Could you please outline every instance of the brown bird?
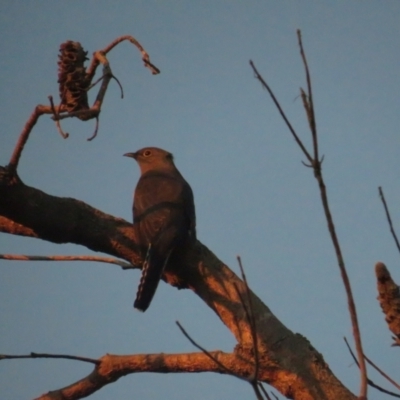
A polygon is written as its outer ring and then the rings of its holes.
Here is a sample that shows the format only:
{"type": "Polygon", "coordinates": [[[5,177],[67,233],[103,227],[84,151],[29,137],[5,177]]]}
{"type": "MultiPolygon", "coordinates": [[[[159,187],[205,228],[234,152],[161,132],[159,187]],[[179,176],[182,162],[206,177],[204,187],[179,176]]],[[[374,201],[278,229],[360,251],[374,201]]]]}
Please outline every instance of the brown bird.
{"type": "Polygon", "coordinates": [[[133,214],[134,227],[144,262],[142,268],[142,275],[135,300],[134,307],[144,312],[149,307],[171,253],[177,251],[187,243],[196,239],[195,220],[195,209],[192,189],[180,173],[174,164],[172,154],[159,148],[149,146],[134,153],[127,153],[123,155],[134,158],[138,163],[141,171],[141,176],[138,182],[134,193],[133,214]]]}

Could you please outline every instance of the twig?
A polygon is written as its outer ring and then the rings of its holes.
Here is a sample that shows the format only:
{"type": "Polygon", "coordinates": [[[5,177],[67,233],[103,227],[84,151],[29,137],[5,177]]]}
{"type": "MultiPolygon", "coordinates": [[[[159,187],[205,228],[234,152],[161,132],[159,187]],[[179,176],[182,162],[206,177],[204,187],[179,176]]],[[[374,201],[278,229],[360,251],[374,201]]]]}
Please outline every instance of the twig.
{"type": "Polygon", "coordinates": [[[211,354],[204,348],[194,341],[186,331],[180,323],[179,321],[175,321],[178,327],[186,338],[191,342],[191,344],[200,350],[219,366],[222,369],[229,374],[234,376],[240,379],[248,382],[248,379],[242,377],[233,372],[224,365],[219,361],[211,354]]]}
{"type": "Polygon", "coordinates": [[[80,256],[75,255],[75,256],[58,255],[48,256],[21,255],[14,254],[0,254],[0,259],[18,261],[85,261],[100,262],[118,265],[124,270],[131,269],[138,269],[131,264],[125,262],[114,258],[95,256],[84,255],[80,256]]]}
{"type": "Polygon", "coordinates": [[[312,164],[313,160],[311,156],[307,150],[288,119],[275,95],[270,87],[260,74],[254,64],[252,60],[249,61],[250,65],[253,70],[255,77],[259,80],[262,85],[268,92],[270,96],[278,110],[281,116],[285,122],[295,140],[311,164],[312,164]]]}
{"type": "Polygon", "coordinates": [[[262,391],[264,395],[267,400],[272,400],[268,393],[263,386],[261,382],[259,382],[258,385],[261,390],[262,391]]]}
{"type": "Polygon", "coordinates": [[[116,81],[119,86],[121,93],[121,99],[125,98],[124,97],[124,94],[122,85],[118,79],[115,75],[112,75],[112,78],[116,81]]]}
{"type": "Polygon", "coordinates": [[[239,375],[238,375],[229,369],[224,365],[220,362],[211,354],[204,348],[194,341],[178,321],[175,321],[177,325],[183,334],[192,344],[193,345],[200,350],[219,366],[219,367],[225,371],[229,374],[247,382],[250,383],[256,395],[258,400],[263,400],[260,391],[259,391],[257,386],[257,382],[254,382],[254,379],[250,380],[239,375]]]}
{"type": "Polygon", "coordinates": [[[271,393],[274,397],[276,400],[279,400],[277,396],[278,395],[275,395],[271,390],[271,393]]]}
{"type": "Polygon", "coordinates": [[[253,303],[252,302],[250,290],[240,256],[237,256],[237,258],[243,281],[245,283],[246,293],[247,298],[249,306],[249,311],[245,305],[239,291],[237,287],[235,286],[238,293],[242,301],[251,330],[253,344],[255,363],[254,377],[254,381],[257,382],[258,378],[259,366],[259,357],[257,336],[256,323],[254,315],[253,303]]]}
{"type": "Polygon", "coordinates": [[[308,95],[305,94],[303,89],[301,89],[301,92],[303,100],[303,105],[305,100],[307,105],[306,110],[309,124],[312,135],[313,142],[314,156],[314,160],[319,160],[318,149],[318,139],[316,127],[315,111],[314,107],[311,81],[308,64],[306,58],[302,42],[301,31],[298,29],[297,31],[298,41],[301,57],[302,58],[306,74],[307,87],[308,95]],[[304,94],[305,99],[303,97],[304,94]]]}
{"type": "Polygon", "coordinates": [[[392,235],[397,247],[400,253],[400,244],[395,231],[393,225],[389,211],[384,195],[382,188],[383,187],[380,187],[378,188],[380,197],[383,204],[387,219],[389,225],[390,231],[392,235]]]}
{"type": "Polygon", "coordinates": [[[258,347],[256,335],[255,330],[252,323],[252,315],[251,306],[249,303],[250,309],[248,309],[245,301],[236,284],[234,284],[234,287],[242,305],[245,312],[247,322],[250,326],[252,339],[253,343],[253,348],[255,352],[254,356],[255,360],[255,367],[254,371],[253,376],[248,377],[247,380],[251,385],[256,396],[258,400],[262,400],[262,396],[258,386],[257,375],[258,377],[258,347]]]}
{"type": "Polygon", "coordinates": [[[68,355],[56,354],[36,353],[32,352],[28,355],[6,355],[0,354],[0,360],[5,359],[23,359],[40,358],[44,358],[67,359],[74,360],[91,363],[96,365],[100,365],[100,361],[95,359],[84,357],[68,355]]]}
{"type": "MultiPolygon", "coordinates": [[[[121,99],[125,98],[124,97],[123,87],[118,79],[115,75],[112,75],[112,77],[117,83],[120,89],[121,95],[121,99]]],[[[93,83],[88,87],[87,91],[91,90],[94,87],[101,81],[103,80],[105,75],[104,75],[99,78],[93,83]]]]}
{"type": "Polygon", "coordinates": [[[361,375],[360,384],[360,399],[367,399],[367,373],[366,364],[363,356],[363,352],[360,329],[359,328],[357,313],[350,282],[347,272],[333,221],[328,202],[327,190],[323,178],[322,173],[321,162],[318,157],[318,138],[315,120],[315,111],[313,103],[311,82],[309,68],[304,53],[300,30],[297,30],[298,41],[306,75],[308,91],[307,97],[309,101],[309,109],[310,120],[309,120],[314,150],[314,158],[313,162],[314,168],[314,174],[318,182],[322,201],[326,218],[328,223],[328,227],[335,250],[339,267],[347,296],[349,311],[353,329],[353,334],[359,362],[361,375]]]}
{"type": "Polygon", "coordinates": [[[314,174],[319,186],[321,199],[331,238],[335,251],[336,256],[342,279],[346,292],[349,311],[360,368],[361,379],[360,380],[360,391],[359,400],[366,400],[367,396],[367,376],[366,363],[363,357],[363,353],[361,335],[358,322],[357,313],[350,282],[345,265],[330,209],[328,200],[327,191],[322,173],[322,160],[319,160],[318,138],[315,120],[315,113],[312,94],[311,80],[309,70],[302,43],[300,29],[297,33],[300,51],[305,70],[307,83],[308,93],[301,89],[301,95],[309,124],[313,143],[313,158],[303,144],[288,120],[271,89],[258,72],[251,60],[250,64],[257,78],[266,89],[293,136],[301,149],[306,156],[310,164],[313,168],[314,174]]]}
{"type": "Polygon", "coordinates": [[[364,354],[364,357],[368,363],[369,364],[385,378],[396,387],[396,388],[400,390],[400,385],[395,381],[391,378],[382,370],[374,363],[364,354]]]}
{"type": "Polygon", "coordinates": [[[52,113],[52,110],[47,106],[41,105],[35,106],[35,108],[30,117],[26,123],[20,135],[13,152],[9,162],[8,167],[11,172],[15,172],[17,169],[18,163],[24,147],[29,137],[29,135],[41,115],[45,113],[52,113]]]}
{"type": "Polygon", "coordinates": [[[99,124],[99,119],[97,115],[96,117],[96,123],[94,132],[91,137],[88,138],[87,141],[90,141],[94,139],[97,135],[99,124]]]}
{"type": "MultiPolygon", "coordinates": [[[[140,43],[132,36],[128,35],[124,35],[117,38],[113,41],[106,47],[101,51],[105,54],[112,50],[116,45],[126,40],[130,42],[137,47],[142,55],[142,59],[144,66],[150,70],[153,75],[156,75],[160,73],[160,70],[154,65],[150,61],[150,57],[146,51],[140,43]]],[[[91,64],[87,72],[89,77],[94,76],[98,63],[96,66],[97,60],[93,59],[91,64]]]]}
{"type": "Polygon", "coordinates": [[[69,137],[69,133],[64,133],[61,127],[60,121],[58,117],[58,114],[56,110],[54,105],[53,98],[50,94],[48,97],[48,98],[50,102],[50,106],[53,114],[53,118],[56,124],[56,126],[61,136],[65,139],[66,139],[69,137]]]}
{"type": "Polygon", "coordinates": [[[250,290],[241,260],[240,256],[237,256],[239,267],[241,271],[241,275],[246,289],[246,294],[247,300],[249,307],[247,307],[246,303],[237,285],[234,285],[238,296],[239,297],[246,315],[247,322],[250,326],[252,339],[253,343],[254,357],[254,372],[252,377],[251,375],[248,379],[258,400],[263,400],[263,398],[258,385],[259,359],[256,326],[253,307],[250,290]]]}
{"type": "MultiPolygon", "coordinates": [[[[394,397],[400,398],[400,395],[393,392],[387,390],[376,384],[371,380],[367,377],[367,381],[370,386],[382,392],[390,395],[394,397]]],[[[360,367],[358,361],[351,348],[346,338],[344,336],[344,340],[351,355],[354,361],[358,367],[360,367]]],[[[394,381],[375,366],[376,365],[370,364],[375,368],[388,380],[397,387],[399,387],[394,381]]],[[[368,361],[367,357],[364,355],[365,359],[368,361]]]]}
{"type": "MultiPolygon", "coordinates": [[[[41,115],[46,114],[52,114],[58,130],[63,138],[67,138],[68,134],[63,132],[59,121],[65,118],[78,117],[83,120],[88,120],[94,118],[98,118],[103,100],[109,83],[110,79],[114,78],[117,82],[121,90],[121,96],[123,99],[123,90],[122,86],[118,80],[112,73],[108,62],[105,56],[110,51],[118,44],[124,40],[128,40],[138,48],[142,55],[142,59],[146,68],[150,70],[153,75],[160,73],[160,70],[150,62],[150,58],[148,54],[137,40],[131,36],[127,35],[116,39],[107,46],[101,51],[95,52],[91,63],[86,72],[86,78],[90,83],[93,79],[97,68],[100,64],[103,64],[103,69],[102,84],[93,106],[88,109],[81,109],[70,112],[67,111],[64,104],[64,98],[62,98],[60,106],[54,106],[52,98],[50,100],[51,106],[37,105],[25,125],[19,137],[9,162],[8,168],[11,173],[15,173],[17,169],[22,152],[32,130],[41,115]]],[[[98,121],[96,121],[96,128],[94,134],[87,140],[91,140],[97,135],[98,125],[98,121]]]]}

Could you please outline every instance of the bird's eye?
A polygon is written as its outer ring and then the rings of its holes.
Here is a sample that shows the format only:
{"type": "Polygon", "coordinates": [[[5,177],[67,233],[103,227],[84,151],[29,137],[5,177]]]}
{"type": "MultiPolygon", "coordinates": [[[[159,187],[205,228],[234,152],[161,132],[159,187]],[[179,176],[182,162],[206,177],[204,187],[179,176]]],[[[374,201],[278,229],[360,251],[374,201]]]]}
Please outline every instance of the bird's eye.
{"type": "Polygon", "coordinates": [[[153,153],[149,150],[145,150],[143,153],[143,156],[147,157],[151,155],[153,153]]]}

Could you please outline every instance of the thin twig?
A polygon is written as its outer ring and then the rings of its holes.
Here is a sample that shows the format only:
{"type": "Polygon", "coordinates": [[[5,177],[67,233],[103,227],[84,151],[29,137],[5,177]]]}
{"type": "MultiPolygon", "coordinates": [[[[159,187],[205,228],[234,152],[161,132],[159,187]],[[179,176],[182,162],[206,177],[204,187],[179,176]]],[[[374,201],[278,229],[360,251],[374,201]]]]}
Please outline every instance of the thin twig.
{"type": "Polygon", "coordinates": [[[380,197],[383,204],[387,219],[389,225],[390,231],[392,235],[397,247],[400,253],[400,244],[395,231],[393,225],[389,211],[384,195],[382,188],[383,187],[380,187],[378,188],[380,197]]]}
{"type": "Polygon", "coordinates": [[[65,132],[62,130],[60,121],[58,117],[58,114],[56,110],[54,105],[53,98],[50,94],[48,97],[48,98],[50,102],[50,106],[53,113],[53,118],[55,122],[57,129],[62,137],[65,139],[66,139],[69,137],[69,133],[65,132]]]}
{"type": "Polygon", "coordinates": [[[272,400],[268,393],[263,386],[261,382],[258,382],[258,385],[261,390],[262,391],[264,395],[267,400],[272,400]]]}
{"type": "Polygon", "coordinates": [[[276,97],[270,87],[260,74],[254,64],[252,60],[249,61],[250,65],[256,77],[262,85],[268,92],[270,96],[278,110],[281,116],[285,122],[295,140],[311,164],[313,160],[311,156],[307,150],[288,119],[276,97]]]}
{"type": "Polygon", "coordinates": [[[44,256],[27,255],[7,254],[0,254],[0,259],[16,261],[85,261],[100,262],[118,265],[124,270],[131,269],[138,269],[131,264],[125,262],[114,258],[95,256],[83,255],[79,256],[75,255],[71,256],[62,255],[44,256]]]}
{"type": "Polygon", "coordinates": [[[255,395],[257,399],[258,400],[263,400],[263,397],[259,388],[258,383],[253,381],[252,383],[251,381],[251,385],[253,389],[255,395]]]}
{"type": "Polygon", "coordinates": [[[361,335],[358,322],[357,313],[350,282],[345,265],[330,209],[328,200],[327,191],[322,173],[322,160],[320,161],[318,157],[318,138],[315,120],[315,113],[312,94],[311,80],[308,65],[305,56],[301,39],[301,32],[297,31],[300,50],[306,74],[308,94],[303,89],[301,93],[306,114],[309,121],[313,144],[313,150],[314,157],[311,157],[309,153],[299,138],[283,111],[274,94],[250,60],[250,64],[257,78],[266,89],[293,136],[301,149],[306,156],[310,164],[313,168],[314,174],[319,186],[321,199],[331,238],[334,248],[343,283],[345,287],[349,311],[360,368],[361,379],[359,400],[366,400],[367,394],[367,376],[366,363],[363,357],[363,353],[361,335]]]}
{"type": "Polygon", "coordinates": [[[245,285],[246,291],[247,302],[250,307],[247,307],[246,303],[237,285],[234,285],[238,296],[245,312],[247,321],[250,326],[252,339],[253,343],[254,357],[254,371],[253,375],[248,378],[255,394],[258,400],[263,400],[263,397],[258,386],[259,359],[256,326],[253,307],[250,290],[241,260],[240,256],[237,256],[238,263],[241,271],[242,279],[245,285]]]}
{"type": "Polygon", "coordinates": [[[193,345],[200,350],[219,366],[222,369],[229,374],[234,376],[240,379],[248,382],[248,379],[242,377],[237,375],[237,374],[232,371],[225,366],[219,361],[210,353],[204,348],[194,341],[186,331],[180,323],[179,321],[175,321],[175,322],[183,334],[191,343],[193,345]]]}
{"type": "MultiPolygon", "coordinates": [[[[254,377],[254,381],[257,382],[258,378],[259,366],[259,357],[257,336],[256,321],[255,322],[254,312],[250,289],[247,280],[240,256],[237,256],[237,258],[242,277],[243,281],[245,284],[247,300],[248,300],[249,308],[248,313],[246,313],[251,330],[253,344],[255,363],[254,377]]],[[[238,288],[236,288],[239,294],[238,288]]],[[[244,302],[242,301],[242,302],[244,306],[244,302]]]]}
{"type": "MultiPolygon", "coordinates": [[[[371,380],[368,378],[367,377],[367,381],[370,386],[382,392],[390,395],[397,398],[400,398],[400,395],[393,392],[387,390],[376,384],[371,380]]],[[[359,368],[359,364],[358,361],[351,348],[345,336],[344,339],[344,340],[351,355],[354,361],[359,368]]],[[[394,383],[390,379],[387,378],[391,383],[394,383]]],[[[364,355],[365,359],[368,359],[365,357],[364,355]]],[[[396,383],[395,386],[397,386],[396,383]]]]}
{"type": "MultiPolygon", "coordinates": [[[[129,35],[125,35],[117,38],[102,50],[103,53],[106,54],[110,51],[117,45],[123,41],[127,40],[133,44],[138,48],[142,55],[142,60],[144,63],[145,67],[149,68],[153,75],[159,74],[160,70],[154,65],[150,62],[150,58],[148,54],[140,43],[133,37],[129,35]]],[[[87,75],[90,80],[92,80],[99,62],[99,60],[93,57],[92,62],[87,71],[87,75]]]]}
{"type": "Polygon", "coordinates": [[[318,154],[318,138],[315,119],[315,111],[313,101],[311,80],[309,70],[304,51],[301,36],[301,31],[297,30],[298,41],[306,75],[308,91],[306,95],[308,102],[308,111],[306,107],[306,113],[309,117],[309,121],[314,151],[314,157],[312,165],[314,166],[314,175],[318,182],[322,202],[330,234],[335,251],[340,271],[347,295],[348,305],[353,331],[360,369],[361,376],[360,383],[360,392],[359,399],[363,400],[367,398],[367,373],[366,364],[363,355],[362,343],[355,302],[353,296],[350,282],[345,265],[344,260],[329,206],[327,192],[322,173],[322,169],[318,154]]]}
{"type": "Polygon", "coordinates": [[[21,359],[44,358],[67,359],[91,363],[96,365],[100,365],[100,361],[95,359],[84,357],[68,355],[59,354],[55,354],[37,353],[32,352],[28,355],[6,355],[0,354],[0,360],[5,359],[21,359]]]}
{"type": "MultiPolygon", "coordinates": [[[[257,341],[256,336],[255,329],[253,329],[252,318],[252,312],[248,309],[245,301],[237,285],[234,283],[234,287],[239,298],[245,313],[247,322],[250,326],[253,344],[253,349],[255,349],[255,356],[254,354],[255,361],[254,366],[255,364],[255,369],[253,375],[247,378],[247,380],[251,385],[256,396],[258,400],[262,400],[262,396],[258,386],[257,375],[258,377],[258,354],[257,341]]],[[[251,310],[251,306],[249,304],[250,308],[251,310]]]]}
{"type": "Polygon", "coordinates": [[[398,389],[400,390],[400,385],[390,377],[381,369],[374,363],[364,354],[364,357],[368,363],[370,365],[385,378],[391,383],[398,389]]]}
{"type": "Polygon", "coordinates": [[[121,94],[121,99],[125,98],[124,97],[124,93],[122,85],[118,79],[115,75],[112,75],[112,78],[116,81],[119,86],[121,94]]]}
{"type": "MultiPolygon", "coordinates": [[[[90,66],[87,70],[86,77],[90,83],[94,77],[97,67],[103,63],[103,82],[95,101],[94,105],[89,109],[84,109],[71,112],[67,112],[64,107],[64,99],[62,98],[59,106],[54,106],[52,99],[50,100],[51,106],[37,105],[27,121],[19,137],[9,162],[8,168],[11,173],[15,173],[17,169],[22,152],[31,132],[41,115],[46,114],[53,114],[53,120],[56,121],[56,126],[63,138],[65,138],[69,135],[63,132],[59,121],[66,118],[79,117],[83,120],[86,120],[98,117],[108,84],[112,77],[116,80],[121,90],[121,96],[123,99],[123,91],[122,86],[118,80],[111,72],[108,62],[104,63],[105,55],[117,45],[124,40],[128,40],[140,50],[145,67],[149,69],[154,75],[160,73],[160,70],[150,62],[150,58],[148,54],[137,40],[131,36],[127,35],[116,39],[107,46],[101,52],[95,52],[90,66]]],[[[98,122],[94,133],[97,134],[98,122]]],[[[89,139],[93,139],[94,135],[89,139]]]]}
{"type": "MultiPolygon", "coordinates": [[[[124,97],[123,87],[118,79],[114,74],[112,77],[114,79],[115,79],[120,89],[121,95],[121,99],[125,98],[124,97]]],[[[94,87],[101,81],[104,79],[105,75],[104,75],[99,78],[87,88],[87,91],[89,91],[94,87]]]]}
{"type": "Polygon", "coordinates": [[[99,118],[100,117],[96,116],[96,123],[94,132],[91,137],[88,138],[87,141],[91,141],[92,140],[97,136],[99,125],[99,118]]]}
{"type": "MultiPolygon", "coordinates": [[[[306,97],[308,106],[308,110],[307,114],[310,128],[312,134],[314,154],[314,160],[319,160],[318,149],[318,141],[316,125],[315,112],[313,100],[311,80],[310,76],[309,69],[304,50],[301,35],[301,31],[297,30],[298,41],[300,52],[303,62],[306,74],[307,88],[308,94],[306,97]]],[[[304,93],[302,89],[302,97],[304,93]]]]}

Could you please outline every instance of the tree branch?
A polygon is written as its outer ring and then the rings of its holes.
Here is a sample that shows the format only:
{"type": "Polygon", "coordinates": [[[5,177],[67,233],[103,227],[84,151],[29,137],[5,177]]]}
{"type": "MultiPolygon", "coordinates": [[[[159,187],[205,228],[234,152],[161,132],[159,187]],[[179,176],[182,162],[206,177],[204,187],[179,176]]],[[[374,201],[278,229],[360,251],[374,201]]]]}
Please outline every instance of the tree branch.
{"type": "Polygon", "coordinates": [[[378,189],[381,200],[384,207],[385,212],[389,227],[391,233],[397,247],[400,253],[400,243],[397,237],[397,235],[394,229],[394,228],[390,214],[385,198],[383,191],[383,190],[380,186],[378,189]]]}
{"type": "Polygon", "coordinates": [[[259,73],[252,61],[249,62],[256,77],[267,91],[298,145],[309,161],[309,165],[302,163],[306,166],[312,168],[319,187],[321,200],[329,232],[335,252],[342,280],[345,288],[352,329],[360,367],[360,400],[366,400],[367,396],[367,374],[366,363],[363,357],[363,352],[362,343],[355,302],[340,245],[329,204],[327,191],[322,172],[322,164],[323,158],[319,159],[318,137],[316,125],[315,111],[313,101],[311,80],[308,66],[303,47],[300,29],[297,33],[300,51],[306,75],[307,87],[307,92],[300,88],[301,96],[311,132],[313,147],[313,157],[307,150],[285,114],[275,95],[267,83],[259,73]]]}
{"type": "MultiPolygon", "coordinates": [[[[146,372],[173,373],[183,373],[214,372],[223,373],[215,363],[202,353],[170,354],[149,354],[127,355],[120,356],[108,354],[102,357],[98,360],[98,364],[90,374],[82,379],[66,387],[57,390],[51,391],[38,397],[35,400],[81,399],[94,393],[106,385],[116,381],[120,378],[133,373],[146,372]]],[[[236,355],[216,351],[212,353],[215,358],[234,366],[240,362],[243,368],[243,362],[238,361],[236,355]]]]}
{"type": "Polygon", "coordinates": [[[99,262],[112,264],[120,266],[123,269],[135,269],[139,268],[130,264],[114,258],[104,257],[85,255],[67,255],[39,256],[34,255],[0,254],[0,259],[15,261],[82,261],[99,262]]]}
{"type": "MultiPolygon", "coordinates": [[[[253,344],[254,336],[238,292],[243,299],[250,296],[255,323],[259,357],[258,379],[273,386],[284,395],[293,399],[312,400],[317,398],[323,400],[352,400],[356,399],[334,376],[320,354],[316,351],[304,337],[294,334],[281,323],[253,292],[248,292],[245,284],[205,246],[198,242],[184,253],[179,260],[171,259],[162,278],[173,286],[191,289],[214,311],[233,334],[238,342],[235,352],[236,356],[245,361],[248,366],[247,376],[254,373],[254,355],[253,344]]],[[[0,169],[0,230],[21,235],[35,237],[56,243],[73,243],[123,259],[135,265],[141,265],[141,260],[135,240],[136,235],[133,225],[122,219],[108,215],[80,201],[70,198],[62,198],[49,195],[37,189],[27,186],[13,176],[2,174],[0,169]],[[13,231],[9,226],[17,226],[13,231]]],[[[87,381],[81,386],[87,388],[87,381]]],[[[73,385],[80,387],[80,382],[73,385]]],[[[223,364],[229,368],[229,363],[223,364]]],[[[86,394],[88,389],[82,389],[86,394]]]]}

